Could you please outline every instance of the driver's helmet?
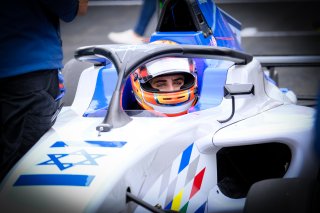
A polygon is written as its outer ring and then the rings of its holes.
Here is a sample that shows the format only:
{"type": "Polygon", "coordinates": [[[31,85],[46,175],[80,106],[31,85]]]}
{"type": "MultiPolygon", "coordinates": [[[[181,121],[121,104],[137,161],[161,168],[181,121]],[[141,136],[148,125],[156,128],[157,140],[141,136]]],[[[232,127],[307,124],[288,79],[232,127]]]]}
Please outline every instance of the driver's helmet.
{"type": "Polygon", "coordinates": [[[147,110],[151,110],[166,116],[176,116],[186,114],[190,108],[194,106],[197,100],[197,78],[195,64],[192,59],[184,58],[167,57],[152,61],[139,68],[130,76],[132,87],[136,100],[143,109],[147,110]],[[173,76],[183,76],[183,81],[179,88],[172,91],[165,91],[157,89],[152,86],[153,81],[166,76],[168,77],[173,76]]]}

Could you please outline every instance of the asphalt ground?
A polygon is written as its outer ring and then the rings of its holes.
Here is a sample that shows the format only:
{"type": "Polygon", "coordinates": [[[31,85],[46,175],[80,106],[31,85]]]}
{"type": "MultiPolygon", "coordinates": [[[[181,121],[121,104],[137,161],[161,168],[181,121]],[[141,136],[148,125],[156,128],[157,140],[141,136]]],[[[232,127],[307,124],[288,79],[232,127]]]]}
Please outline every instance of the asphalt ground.
{"type": "MultiPolygon", "coordinates": [[[[241,22],[243,31],[242,44],[244,51],[253,55],[320,55],[320,16],[318,11],[320,7],[320,1],[247,1],[232,1],[218,1],[217,5],[225,11],[241,22]]],[[[65,65],[73,56],[74,52],[78,47],[90,45],[108,44],[112,43],[107,36],[109,32],[113,31],[118,32],[133,28],[140,12],[141,1],[98,1],[89,1],[90,5],[86,16],[76,18],[72,23],[61,23],[61,33],[63,42],[64,60],[65,65]]],[[[279,82],[279,86],[293,90],[299,98],[312,98],[317,96],[320,86],[320,67],[281,68],[277,69],[279,82]]],[[[157,20],[157,14],[152,19],[147,29],[145,36],[149,36],[155,31],[157,20]]],[[[315,101],[298,101],[299,104],[313,105],[315,101]]],[[[75,87],[78,84],[74,82],[75,87]]]]}

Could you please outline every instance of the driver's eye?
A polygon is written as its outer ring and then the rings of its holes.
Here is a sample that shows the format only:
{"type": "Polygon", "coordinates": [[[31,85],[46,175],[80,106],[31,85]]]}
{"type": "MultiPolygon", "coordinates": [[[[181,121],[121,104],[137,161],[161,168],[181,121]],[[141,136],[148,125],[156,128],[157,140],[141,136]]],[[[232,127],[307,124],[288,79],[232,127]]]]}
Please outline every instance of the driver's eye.
{"type": "Polygon", "coordinates": [[[167,86],[166,83],[156,83],[154,86],[158,88],[166,87],[167,86]]]}
{"type": "Polygon", "coordinates": [[[185,83],[184,82],[183,80],[176,80],[178,81],[174,81],[173,84],[177,86],[181,86],[185,83]]]}

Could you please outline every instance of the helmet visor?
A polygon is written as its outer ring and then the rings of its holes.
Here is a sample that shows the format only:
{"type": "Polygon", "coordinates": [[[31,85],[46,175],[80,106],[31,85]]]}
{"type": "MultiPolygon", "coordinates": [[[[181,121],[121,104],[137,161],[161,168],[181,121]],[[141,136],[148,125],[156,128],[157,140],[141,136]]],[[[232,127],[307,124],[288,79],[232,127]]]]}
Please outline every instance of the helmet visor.
{"type": "Polygon", "coordinates": [[[161,75],[154,78],[145,83],[141,83],[141,87],[142,87],[144,91],[150,92],[165,93],[177,92],[182,90],[186,90],[194,86],[195,82],[195,78],[191,73],[181,72],[176,72],[178,73],[173,73],[161,75]]]}

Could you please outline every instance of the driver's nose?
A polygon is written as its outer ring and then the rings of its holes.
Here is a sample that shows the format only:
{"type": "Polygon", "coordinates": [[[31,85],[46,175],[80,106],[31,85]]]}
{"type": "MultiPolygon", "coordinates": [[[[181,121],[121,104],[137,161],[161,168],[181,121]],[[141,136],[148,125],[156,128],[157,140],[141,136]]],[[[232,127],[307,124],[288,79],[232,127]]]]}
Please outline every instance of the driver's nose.
{"type": "Polygon", "coordinates": [[[175,88],[172,82],[170,83],[169,83],[167,87],[167,91],[174,91],[175,89],[175,88]]]}

